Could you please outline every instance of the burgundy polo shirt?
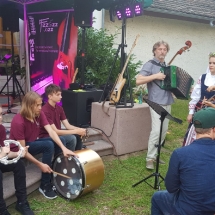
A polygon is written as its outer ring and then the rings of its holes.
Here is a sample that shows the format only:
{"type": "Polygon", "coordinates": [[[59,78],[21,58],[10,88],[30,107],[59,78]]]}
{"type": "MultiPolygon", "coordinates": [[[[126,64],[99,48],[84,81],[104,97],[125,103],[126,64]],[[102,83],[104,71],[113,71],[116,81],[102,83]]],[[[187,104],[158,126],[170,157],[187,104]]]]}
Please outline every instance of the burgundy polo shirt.
{"type": "MultiPolygon", "coordinates": [[[[48,102],[42,107],[42,110],[44,113],[50,125],[54,124],[56,127],[56,128],[60,130],[61,128],[61,121],[66,119],[66,116],[64,111],[62,107],[56,104],[56,106],[55,107],[51,106],[48,102]]],[[[46,130],[42,127],[41,126],[39,137],[41,138],[46,137],[50,136],[49,135],[46,130]]]]}
{"type": "Polygon", "coordinates": [[[0,146],[4,146],[4,142],[2,141],[6,140],[6,131],[4,126],[0,124],[0,146]]]}
{"type": "Polygon", "coordinates": [[[44,127],[44,126],[49,124],[42,110],[39,116],[35,118],[34,122],[32,122],[18,114],[15,115],[11,123],[10,138],[10,139],[17,140],[24,140],[27,142],[32,142],[39,138],[40,127],[44,127]]]}
{"type": "MultiPolygon", "coordinates": [[[[4,141],[5,139],[6,141],[6,131],[4,126],[2,125],[0,125],[0,146],[5,146],[4,141]]],[[[10,150],[14,152],[15,152],[19,151],[17,146],[14,144],[10,144],[10,150]]]]}

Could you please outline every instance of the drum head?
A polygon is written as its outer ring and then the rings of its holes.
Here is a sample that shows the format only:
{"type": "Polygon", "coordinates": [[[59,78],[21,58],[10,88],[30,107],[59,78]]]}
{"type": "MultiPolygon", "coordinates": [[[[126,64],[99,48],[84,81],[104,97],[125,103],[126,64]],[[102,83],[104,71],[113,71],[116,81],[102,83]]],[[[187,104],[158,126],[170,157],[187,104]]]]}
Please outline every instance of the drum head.
{"type": "Polygon", "coordinates": [[[53,167],[52,165],[53,171],[54,171],[65,175],[71,177],[70,179],[59,175],[54,173],[53,174],[53,184],[56,188],[56,190],[59,194],[68,199],[74,199],[78,197],[81,193],[83,189],[85,182],[83,176],[83,172],[82,167],[79,161],[74,157],[64,157],[64,155],[62,154],[58,154],[60,155],[56,156],[53,162],[53,167]]]}

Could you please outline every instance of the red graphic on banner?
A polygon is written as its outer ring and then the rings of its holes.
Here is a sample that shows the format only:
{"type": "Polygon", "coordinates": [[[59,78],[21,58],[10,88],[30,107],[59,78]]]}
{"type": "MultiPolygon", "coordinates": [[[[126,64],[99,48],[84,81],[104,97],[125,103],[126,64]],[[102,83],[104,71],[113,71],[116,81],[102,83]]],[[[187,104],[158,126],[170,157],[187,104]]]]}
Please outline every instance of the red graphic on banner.
{"type": "Polygon", "coordinates": [[[71,12],[68,12],[66,17],[61,24],[59,28],[58,33],[57,43],[59,47],[59,52],[57,60],[54,62],[53,73],[53,82],[63,88],[68,88],[70,83],[71,83],[73,78],[75,69],[74,66],[74,62],[76,54],[77,53],[72,50],[77,50],[77,43],[72,43],[72,41],[77,41],[77,27],[74,26],[74,19],[72,19],[72,17],[71,12]],[[69,44],[68,46],[66,45],[69,44]]]}
{"type": "Polygon", "coordinates": [[[75,70],[74,65],[75,59],[77,52],[77,47],[78,29],[74,24],[74,20],[72,11],[70,12],[60,12],[54,13],[36,14],[32,14],[28,16],[29,24],[29,53],[31,81],[31,89],[41,95],[45,93],[45,87],[51,83],[54,83],[58,85],[63,89],[68,89],[69,85],[72,81],[74,74],[75,70]]]}

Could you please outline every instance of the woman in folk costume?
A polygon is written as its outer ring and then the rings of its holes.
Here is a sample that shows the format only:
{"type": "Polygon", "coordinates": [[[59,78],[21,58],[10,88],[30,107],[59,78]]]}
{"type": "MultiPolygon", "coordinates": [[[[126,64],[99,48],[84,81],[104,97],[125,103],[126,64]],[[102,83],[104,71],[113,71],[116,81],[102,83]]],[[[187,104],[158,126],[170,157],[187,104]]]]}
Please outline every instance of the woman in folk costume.
{"type": "Polygon", "coordinates": [[[191,100],[189,103],[189,113],[187,117],[187,121],[190,123],[188,127],[188,129],[184,138],[183,146],[186,146],[193,142],[196,138],[196,135],[194,127],[192,123],[193,114],[204,106],[210,107],[214,107],[215,109],[215,103],[214,105],[215,99],[215,91],[212,90],[215,90],[215,52],[209,54],[209,73],[207,68],[206,73],[200,76],[192,92],[191,96],[191,100]]]}

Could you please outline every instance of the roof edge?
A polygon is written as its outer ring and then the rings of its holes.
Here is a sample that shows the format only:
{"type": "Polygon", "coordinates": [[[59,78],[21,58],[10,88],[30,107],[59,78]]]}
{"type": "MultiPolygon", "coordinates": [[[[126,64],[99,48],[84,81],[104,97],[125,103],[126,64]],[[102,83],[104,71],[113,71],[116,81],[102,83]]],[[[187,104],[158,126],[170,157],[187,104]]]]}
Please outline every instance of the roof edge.
{"type": "Polygon", "coordinates": [[[163,9],[156,8],[150,7],[145,9],[147,11],[149,11],[156,12],[165,14],[174,15],[186,17],[197,19],[205,20],[210,21],[214,21],[215,19],[215,18],[211,17],[208,17],[197,15],[185,13],[175,11],[171,11],[163,9]]]}

